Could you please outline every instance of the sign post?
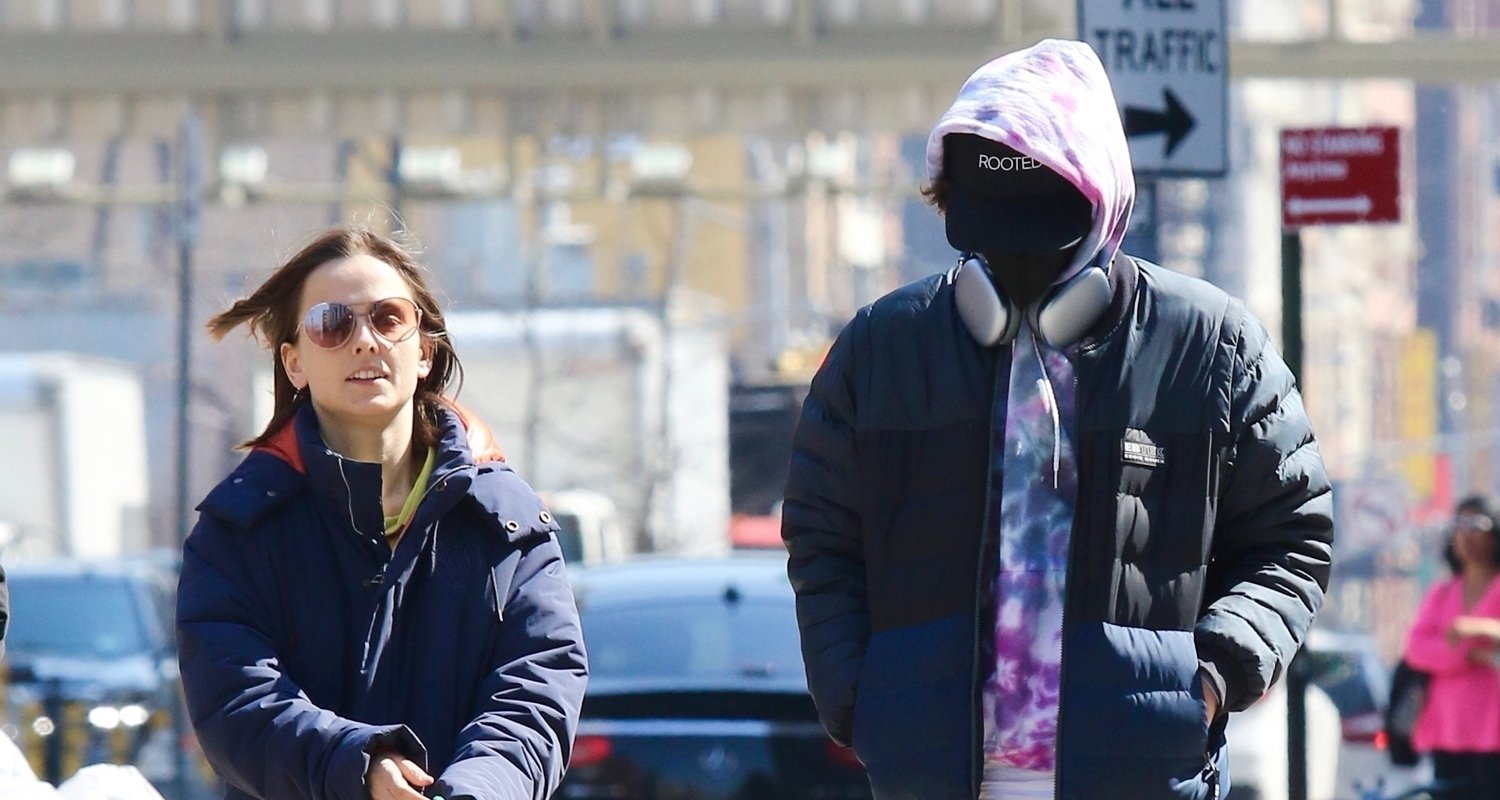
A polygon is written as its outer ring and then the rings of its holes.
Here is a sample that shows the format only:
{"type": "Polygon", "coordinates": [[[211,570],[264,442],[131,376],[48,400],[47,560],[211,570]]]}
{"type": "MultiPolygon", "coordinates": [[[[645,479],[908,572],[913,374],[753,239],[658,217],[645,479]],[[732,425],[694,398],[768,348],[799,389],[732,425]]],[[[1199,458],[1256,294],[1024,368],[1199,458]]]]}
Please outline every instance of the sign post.
{"type": "MultiPolygon", "coordinates": [[[[1300,229],[1307,225],[1398,222],[1400,218],[1399,185],[1399,130],[1393,127],[1363,128],[1286,129],[1281,132],[1282,282],[1282,338],[1286,362],[1300,384],[1303,370],[1302,281],[1303,250],[1300,229]]],[[[1290,800],[1307,800],[1306,727],[1306,692],[1311,679],[1307,660],[1298,655],[1286,671],[1288,699],[1288,775],[1290,800]]]]}
{"type": "Polygon", "coordinates": [[[1137,174],[1167,177],[1219,177],[1227,171],[1227,45],[1224,0],[1078,0],[1079,38],[1092,45],[1103,63],[1121,111],[1133,165],[1137,174]]]}

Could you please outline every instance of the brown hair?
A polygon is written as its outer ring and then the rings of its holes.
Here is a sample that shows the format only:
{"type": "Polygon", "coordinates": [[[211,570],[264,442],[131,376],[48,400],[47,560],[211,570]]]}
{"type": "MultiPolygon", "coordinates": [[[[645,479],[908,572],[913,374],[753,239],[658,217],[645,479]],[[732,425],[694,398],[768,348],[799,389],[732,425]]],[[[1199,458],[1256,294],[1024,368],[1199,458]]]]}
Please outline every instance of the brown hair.
{"type": "Polygon", "coordinates": [[[462,367],[448,337],[442,310],[424,278],[426,271],[415,259],[412,249],[396,239],[362,226],[343,226],[324,231],[283,264],[251,294],[209,320],[207,330],[218,341],[240,324],[247,324],[253,337],[270,347],[273,361],[274,407],[272,419],[258,436],[242,444],[247,448],[263,445],[289,421],[306,396],[293,386],[282,362],[279,345],[297,341],[301,295],[308,275],[327,262],[362,254],[371,256],[393,267],[410,287],[413,301],[421,311],[420,335],[424,349],[431,349],[431,368],[428,375],[419,381],[415,394],[414,435],[419,443],[429,447],[436,444],[440,419],[439,405],[449,383],[462,384],[462,367]]]}
{"type": "Polygon", "coordinates": [[[940,173],[930,185],[922,188],[921,193],[925,201],[936,209],[939,214],[944,214],[946,210],[948,191],[948,183],[946,177],[940,173]]]}

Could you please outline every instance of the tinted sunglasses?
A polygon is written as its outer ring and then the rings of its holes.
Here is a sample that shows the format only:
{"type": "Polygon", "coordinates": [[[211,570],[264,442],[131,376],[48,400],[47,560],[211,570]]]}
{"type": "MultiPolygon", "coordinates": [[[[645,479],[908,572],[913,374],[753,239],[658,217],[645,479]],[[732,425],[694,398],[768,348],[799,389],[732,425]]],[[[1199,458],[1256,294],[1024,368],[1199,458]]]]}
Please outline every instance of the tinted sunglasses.
{"type": "Polygon", "coordinates": [[[360,319],[364,318],[377,336],[392,344],[404,341],[417,332],[421,319],[421,311],[409,299],[393,297],[353,306],[337,302],[322,302],[312,306],[302,320],[301,327],[310,342],[323,349],[335,349],[341,347],[354,336],[360,319]],[[368,309],[357,312],[356,308],[368,309]]]}
{"type": "Polygon", "coordinates": [[[1462,513],[1454,518],[1454,528],[1459,530],[1488,531],[1493,528],[1493,522],[1489,517],[1482,514],[1462,513]]]}

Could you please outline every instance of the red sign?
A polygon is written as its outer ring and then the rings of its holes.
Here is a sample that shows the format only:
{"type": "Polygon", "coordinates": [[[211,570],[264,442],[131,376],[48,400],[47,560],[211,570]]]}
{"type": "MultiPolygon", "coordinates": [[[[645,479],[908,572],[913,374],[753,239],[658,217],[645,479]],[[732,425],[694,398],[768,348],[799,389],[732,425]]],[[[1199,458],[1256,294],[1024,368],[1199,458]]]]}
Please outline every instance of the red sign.
{"type": "Polygon", "coordinates": [[[1400,135],[1397,127],[1288,129],[1281,131],[1281,190],[1283,227],[1290,228],[1323,224],[1373,223],[1399,222],[1400,218],[1399,164],[1400,135]]]}

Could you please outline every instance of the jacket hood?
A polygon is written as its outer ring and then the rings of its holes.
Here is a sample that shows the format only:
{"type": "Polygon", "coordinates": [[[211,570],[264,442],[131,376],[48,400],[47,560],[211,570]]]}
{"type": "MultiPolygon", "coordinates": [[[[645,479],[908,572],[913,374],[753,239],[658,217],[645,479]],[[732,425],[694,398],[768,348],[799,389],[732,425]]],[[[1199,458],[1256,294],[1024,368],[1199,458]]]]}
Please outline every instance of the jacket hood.
{"type": "Polygon", "coordinates": [[[951,133],[974,134],[1008,146],[1040,162],[1068,180],[1094,205],[1094,221],[1072,264],[1057,279],[1064,282],[1092,262],[1107,269],[1124,240],[1135,196],[1135,184],[1122,122],[1108,78],[1095,51],[1085,42],[1051,39],[998,58],[977,69],[962,86],[954,102],[932,130],[926,146],[927,177],[931,183],[941,176],[944,162],[943,137],[951,133]]]}

